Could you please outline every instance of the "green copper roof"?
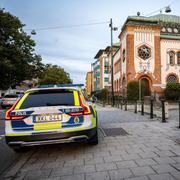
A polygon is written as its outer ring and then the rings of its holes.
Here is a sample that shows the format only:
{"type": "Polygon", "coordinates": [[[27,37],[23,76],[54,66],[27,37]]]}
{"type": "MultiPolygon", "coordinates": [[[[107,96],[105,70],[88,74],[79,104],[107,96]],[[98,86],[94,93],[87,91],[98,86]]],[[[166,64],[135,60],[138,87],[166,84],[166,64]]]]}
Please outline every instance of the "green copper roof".
{"type": "Polygon", "coordinates": [[[163,14],[159,14],[157,15],[153,15],[155,16],[147,17],[151,19],[151,18],[154,19],[159,20],[166,23],[175,23],[180,24],[180,16],[171,15],[163,14]]]}
{"type": "Polygon", "coordinates": [[[127,20],[143,21],[148,22],[156,22],[161,21],[165,23],[173,23],[180,24],[180,16],[171,15],[163,14],[157,14],[159,15],[149,16],[151,17],[139,16],[128,16],[127,20]]]}
{"type": "Polygon", "coordinates": [[[178,40],[176,39],[180,40],[180,36],[169,35],[161,34],[160,37],[164,39],[173,39],[178,40]]]}
{"type": "Polygon", "coordinates": [[[114,43],[113,46],[115,46],[119,47],[120,46],[120,42],[116,42],[118,43],[114,43]]]}
{"type": "Polygon", "coordinates": [[[157,22],[157,20],[152,18],[150,18],[143,16],[128,16],[127,21],[129,20],[142,21],[148,21],[149,23],[149,21],[153,22],[157,22]]]}

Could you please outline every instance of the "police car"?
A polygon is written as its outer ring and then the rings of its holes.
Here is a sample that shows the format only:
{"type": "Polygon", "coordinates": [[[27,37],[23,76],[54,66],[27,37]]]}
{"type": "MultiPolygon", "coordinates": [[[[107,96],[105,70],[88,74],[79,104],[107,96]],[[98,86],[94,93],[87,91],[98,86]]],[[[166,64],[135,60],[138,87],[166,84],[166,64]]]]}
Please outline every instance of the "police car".
{"type": "Polygon", "coordinates": [[[87,141],[91,144],[98,144],[97,121],[97,114],[94,103],[86,101],[80,87],[81,85],[50,85],[46,86],[41,86],[37,88],[31,89],[25,92],[23,96],[6,112],[5,123],[5,133],[6,143],[12,148],[16,151],[21,151],[22,147],[29,146],[60,143],[82,141],[87,141]]]}

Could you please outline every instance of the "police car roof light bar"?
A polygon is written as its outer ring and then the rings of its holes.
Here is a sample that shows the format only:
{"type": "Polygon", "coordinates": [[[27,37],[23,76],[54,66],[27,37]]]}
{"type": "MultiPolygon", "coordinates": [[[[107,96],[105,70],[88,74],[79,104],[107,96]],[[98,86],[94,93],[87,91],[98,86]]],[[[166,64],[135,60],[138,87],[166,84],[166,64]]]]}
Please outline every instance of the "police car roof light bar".
{"type": "Polygon", "coordinates": [[[46,85],[38,85],[37,88],[45,88],[58,87],[82,87],[85,85],[83,84],[50,84],[46,85]]]}

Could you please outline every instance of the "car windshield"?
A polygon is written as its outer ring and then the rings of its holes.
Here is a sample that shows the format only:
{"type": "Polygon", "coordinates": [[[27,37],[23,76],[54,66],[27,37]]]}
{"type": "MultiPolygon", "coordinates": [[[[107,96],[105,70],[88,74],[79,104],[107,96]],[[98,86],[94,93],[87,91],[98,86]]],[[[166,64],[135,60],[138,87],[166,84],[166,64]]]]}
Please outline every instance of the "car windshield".
{"type": "Polygon", "coordinates": [[[23,102],[20,108],[21,109],[23,109],[31,107],[36,107],[53,106],[74,106],[74,98],[73,91],[63,90],[59,91],[40,91],[32,93],[31,92],[23,102]]]}
{"type": "Polygon", "coordinates": [[[9,95],[5,95],[4,98],[16,98],[20,97],[16,94],[7,94],[9,95]]]}

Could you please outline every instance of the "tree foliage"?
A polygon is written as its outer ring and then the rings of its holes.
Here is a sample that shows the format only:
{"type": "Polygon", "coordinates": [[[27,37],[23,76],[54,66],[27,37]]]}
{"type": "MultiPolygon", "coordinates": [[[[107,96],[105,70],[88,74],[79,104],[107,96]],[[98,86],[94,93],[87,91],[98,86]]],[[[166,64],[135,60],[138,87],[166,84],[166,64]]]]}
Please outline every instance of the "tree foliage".
{"type": "Polygon", "coordinates": [[[39,78],[39,84],[43,85],[48,84],[67,84],[72,83],[72,79],[71,81],[69,73],[65,72],[65,70],[59,66],[55,65],[48,64],[46,65],[45,65],[44,69],[39,78]]]}
{"type": "Polygon", "coordinates": [[[22,24],[20,20],[15,16],[14,16],[9,13],[4,11],[5,10],[0,9],[0,89],[6,89],[17,85],[24,80],[35,78],[38,76],[42,69],[43,64],[41,62],[42,60],[40,56],[36,55],[34,51],[35,43],[31,38],[31,36],[27,35],[23,30],[24,24],[22,24]]]}

